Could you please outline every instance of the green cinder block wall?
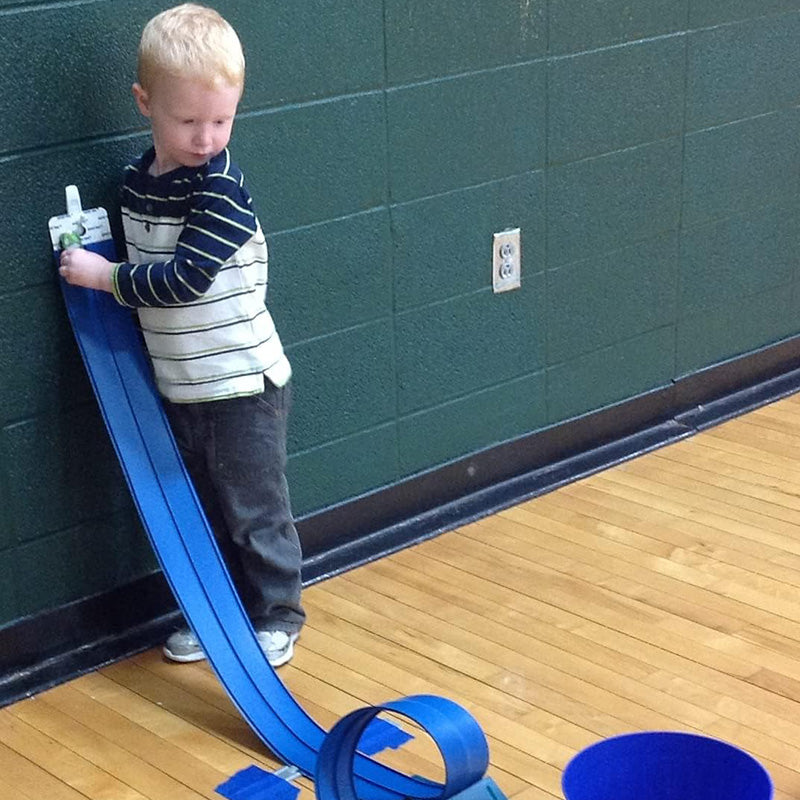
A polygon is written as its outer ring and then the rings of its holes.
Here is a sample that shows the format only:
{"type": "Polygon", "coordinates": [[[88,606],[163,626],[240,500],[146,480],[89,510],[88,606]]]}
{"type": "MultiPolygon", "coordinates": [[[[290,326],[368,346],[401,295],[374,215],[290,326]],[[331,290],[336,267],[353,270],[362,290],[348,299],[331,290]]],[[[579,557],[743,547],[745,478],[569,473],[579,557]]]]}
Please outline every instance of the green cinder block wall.
{"type": "MultiPolygon", "coordinates": [[[[799,0],[220,0],[214,4],[241,31],[250,70],[232,147],[246,174],[271,247],[270,303],[296,371],[290,471],[295,510],[302,517],[465,456],[668,385],[680,377],[800,334],[800,274],[798,267],[799,0]],[[494,296],[490,279],[492,232],[519,226],[523,233],[523,282],[519,291],[494,296]]],[[[0,625],[129,583],[156,570],[100,420],[67,324],[49,252],[46,220],[64,209],[63,185],[78,183],[85,204],[114,208],[122,164],[149,142],[130,95],[137,35],[148,18],[171,3],[153,0],[89,0],[79,3],[0,0],[0,371],[0,625]]]]}

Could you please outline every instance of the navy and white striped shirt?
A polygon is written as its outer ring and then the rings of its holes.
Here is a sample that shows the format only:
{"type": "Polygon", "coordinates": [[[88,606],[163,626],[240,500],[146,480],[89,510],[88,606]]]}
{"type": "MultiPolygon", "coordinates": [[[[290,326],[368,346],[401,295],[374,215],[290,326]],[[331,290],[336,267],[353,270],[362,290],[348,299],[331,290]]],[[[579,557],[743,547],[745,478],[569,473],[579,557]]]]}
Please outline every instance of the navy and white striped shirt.
{"type": "Polygon", "coordinates": [[[181,167],[158,177],[148,174],[155,154],[152,148],[127,168],[122,191],[122,217],[129,260],[115,266],[113,277],[114,295],[121,304],[136,308],[161,394],[175,402],[196,402],[261,393],[265,374],[277,387],[287,383],[292,372],[264,300],[267,281],[267,245],[240,170],[232,163],[227,148],[201,168],[181,167]]]}

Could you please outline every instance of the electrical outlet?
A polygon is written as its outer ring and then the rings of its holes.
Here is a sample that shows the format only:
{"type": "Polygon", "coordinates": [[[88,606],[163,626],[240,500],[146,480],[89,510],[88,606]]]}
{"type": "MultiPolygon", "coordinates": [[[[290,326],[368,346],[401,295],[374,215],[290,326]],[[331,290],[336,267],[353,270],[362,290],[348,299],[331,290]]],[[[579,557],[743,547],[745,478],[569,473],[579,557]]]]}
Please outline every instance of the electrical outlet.
{"type": "Polygon", "coordinates": [[[521,230],[517,228],[493,234],[493,292],[498,293],[520,288],[521,284],[521,230]]]}

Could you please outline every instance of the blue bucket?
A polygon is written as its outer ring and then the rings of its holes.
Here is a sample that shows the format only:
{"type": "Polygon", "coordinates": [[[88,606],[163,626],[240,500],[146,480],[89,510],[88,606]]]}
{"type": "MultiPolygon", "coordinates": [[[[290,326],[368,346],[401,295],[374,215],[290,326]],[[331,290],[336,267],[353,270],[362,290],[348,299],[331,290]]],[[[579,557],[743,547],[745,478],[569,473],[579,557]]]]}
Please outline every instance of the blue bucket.
{"type": "Polygon", "coordinates": [[[566,766],[562,779],[562,787],[566,800],[772,800],[773,786],[769,775],[762,765],[746,752],[732,745],[709,737],[679,732],[645,732],[621,735],[600,741],[578,753],[566,766]]]}

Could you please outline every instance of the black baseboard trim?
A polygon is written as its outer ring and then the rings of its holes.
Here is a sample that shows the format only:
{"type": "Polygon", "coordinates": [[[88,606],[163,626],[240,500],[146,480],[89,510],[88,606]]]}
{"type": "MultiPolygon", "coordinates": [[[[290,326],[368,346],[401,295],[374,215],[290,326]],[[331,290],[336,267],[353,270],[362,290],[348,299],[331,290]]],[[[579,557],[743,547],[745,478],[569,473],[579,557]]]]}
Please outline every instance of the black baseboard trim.
{"type": "Polygon", "coordinates": [[[438,534],[443,531],[514,504],[734,417],[800,389],[800,336],[777,344],[683,377],[668,386],[477,453],[372,494],[319,513],[299,523],[306,553],[304,577],[310,584],[438,534]]]}
{"type": "Polygon", "coordinates": [[[0,707],[40,692],[67,680],[151,647],[179,624],[181,617],[177,604],[164,576],[159,571],[117,589],[22,619],[0,630],[0,707]]]}
{"type": "Polygon", "coordinates": [[[665,422],[623,438],[483,488],[419,514],[342,544],[306,561],[304,573],[309,584],[341,573],[499,511],[644,453],[692,434],[692,430],[677,422],[665,422]]]}
{"type": "MultiPolygon", "coordinates": [[[[667,444],[800,390],[800,336],[682,378],[670,385],[604,409],[485,450],[369,494],[297,520],[304,547],[304,583],[308,585],[343,572],[667,444]]],[[[113,591],[14,622],[0,630],[0,707],[158,644],[180,622],[181,616],[163,574],[155,573],[113,591]]]]}

